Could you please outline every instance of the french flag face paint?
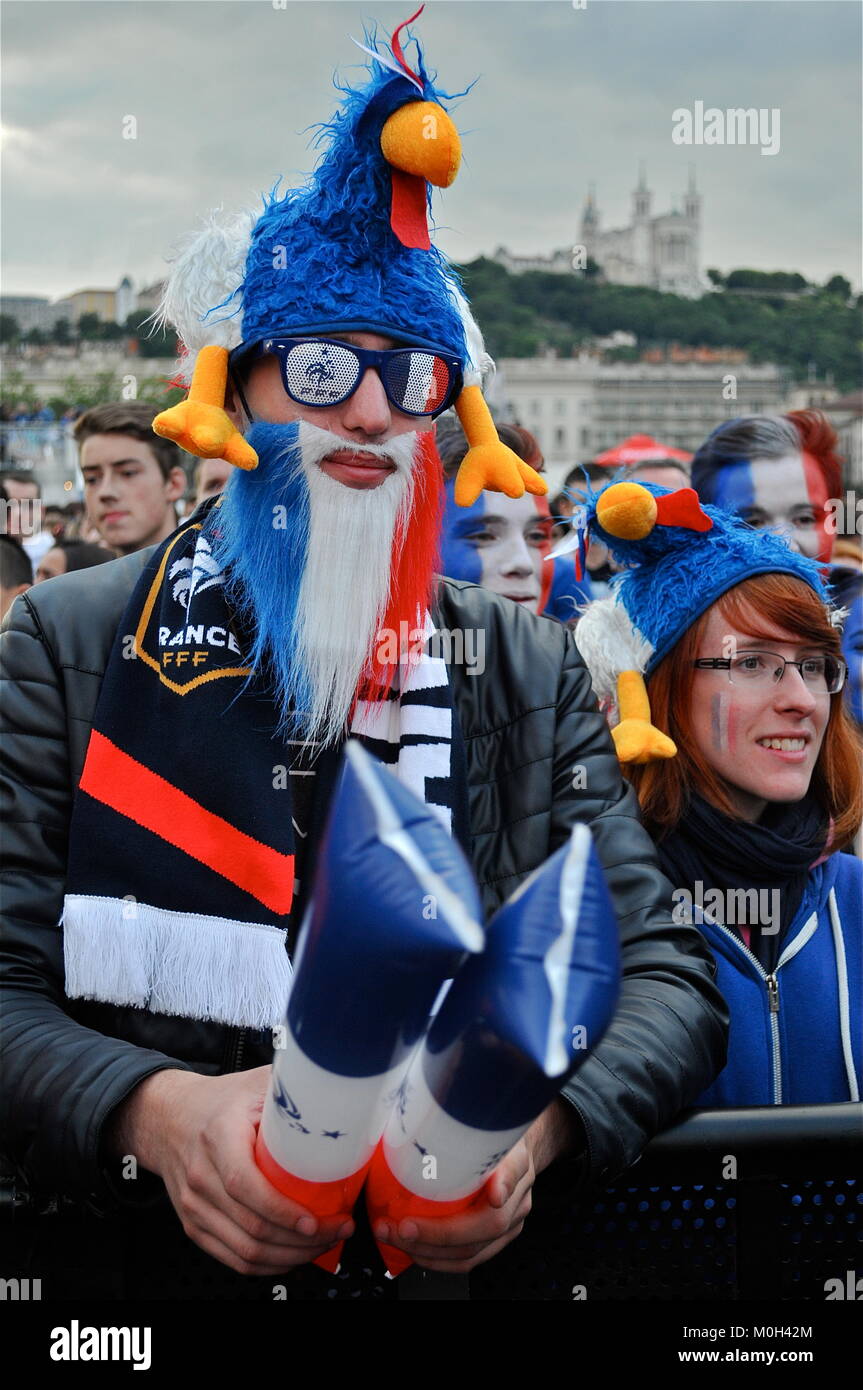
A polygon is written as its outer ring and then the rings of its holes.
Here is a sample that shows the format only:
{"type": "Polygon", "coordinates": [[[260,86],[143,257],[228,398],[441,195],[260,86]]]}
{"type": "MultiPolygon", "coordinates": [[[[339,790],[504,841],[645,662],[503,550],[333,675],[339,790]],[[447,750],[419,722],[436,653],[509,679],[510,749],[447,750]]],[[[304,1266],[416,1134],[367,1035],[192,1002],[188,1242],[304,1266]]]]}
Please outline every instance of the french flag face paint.
{"type": "Polygon", "coordinates": [[[456,506],[454,499],[454,479],[447,483],[441,549],[443,574],[451,578],[476,583],[516,601],[536,612],[541,612],[547,599],[552,576],[542,564],[551,547],[551,524],[547,499],[526,493],[518,500],[499,493],[482,492],[471,508],[456,506]]]}
{"type": "MultiPolygon", "coordinates": [[[[617,921],[588,827],[579,824],[567,844],[533,874],[491,920],[485,953],[470,960],[457,976],[407,1074],[398,1104],[391,1114],[368,1179],[367,1200],[370,1217],[396,1223],[408,1216],[447,1216],[477,1203],[488,1176],[599,1042],[612,1017],[618,997],[620,964],[617,921]]],[[[409,1265],[409,1257],[390,1246],[380,1247],[391,1274],[409,1265]]]]}
{"type": "Polygon", "coordinates": [[[710,496],[705,495],[704,500],[736,513],[753,525],[782,531],[791,545],[807,557],[827,563],[831,557],[833,537],[826,531],[827,483],[818,462],[809,454],[792,453],[781,458],[741,460],[726,464],[716,470],[710,496]]]}
{"type": "MultiPolygon", "coordinates": [[[[314,892],[302,930],[282,1041],[274,1056],[272,1082],[258,1134],[256,1162],[274,1185],[317,1215],[349,1214],[412,1054],[425,1029],[435,999],[467,954],[481,950],[484,939],[479,895],[469,864],[432,811],[352,740],[347,749],[318,862],[314,892]]],[[[320,1263],[332,1269],[339,1253],[329,1252],[320,1263]]]]}

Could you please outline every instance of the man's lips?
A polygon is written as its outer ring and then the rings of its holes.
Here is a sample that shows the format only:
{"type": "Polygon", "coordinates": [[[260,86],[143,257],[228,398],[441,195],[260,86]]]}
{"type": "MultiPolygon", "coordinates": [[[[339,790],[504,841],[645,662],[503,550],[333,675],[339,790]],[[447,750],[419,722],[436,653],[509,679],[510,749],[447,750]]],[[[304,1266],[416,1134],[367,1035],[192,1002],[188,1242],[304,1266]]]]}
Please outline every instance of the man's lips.
{"type": "Polygon", "coordinates": [[[322,459],[319,466],[329,476],[349,485],[364,487],[375,485],[381,481],[389,474],[396,471],[396,465],[386,457],[361,451],[338,450],[322,459]]]}
{"type": "Polygon", "coordinates": [[[129,514],[124,511],[109,511],[102,514],[101,520],[104,522],[115,522],[121,520],[129,514]]]}

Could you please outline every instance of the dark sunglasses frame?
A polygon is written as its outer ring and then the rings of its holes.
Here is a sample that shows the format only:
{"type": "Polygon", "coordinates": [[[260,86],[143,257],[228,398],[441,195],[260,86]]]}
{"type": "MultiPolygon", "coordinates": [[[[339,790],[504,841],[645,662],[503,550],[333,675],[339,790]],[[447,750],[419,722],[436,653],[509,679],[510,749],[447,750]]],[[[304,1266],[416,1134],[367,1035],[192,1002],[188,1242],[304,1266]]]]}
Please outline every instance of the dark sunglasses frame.
{"type": "Polygon", "coordinates": [[[371,368],[377,370],[389,403],[401,413],[416,418],[435,418],[449,408],[460,393],[463,381],[460,359],[452,354],[428,347],[410,346],[381,350],[364,349],[340,340],[315,337],[265,339],[255,345],[243,345],[231,354],[232,371],[236,378],[237,366],[241,363],[243,368],[265,355],[277,356],[284,390],[290,399],[301,406],[321,409],[342,404],[355,393],[363,379],[366,371],[371,368]],[[355,354],[360,368],[355,385],[343,397],[322,402],[312,402],[295,397],[288,384],[287,357],[292,348],[309,343],[330,345],[355,354]],[[387,383],[387,365],[397,357],[419,352],[439,357],[450,370],[450,382],[443,402],[432,411],[410,411],[393,398],[387,383]]]}

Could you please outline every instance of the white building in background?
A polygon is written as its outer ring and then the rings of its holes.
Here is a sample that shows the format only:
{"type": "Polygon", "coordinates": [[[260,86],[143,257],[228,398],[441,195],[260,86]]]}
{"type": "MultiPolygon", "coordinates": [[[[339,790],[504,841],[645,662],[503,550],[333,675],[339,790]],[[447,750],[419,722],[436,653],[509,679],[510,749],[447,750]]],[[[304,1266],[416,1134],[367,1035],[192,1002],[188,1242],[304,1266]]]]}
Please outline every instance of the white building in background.
{"type": "Polygon", "coordinates": [[[140,310],[152,311],[158,308],[161,301],[165,286],[165,280],[159,280],[138,290],[136,307],[140,310]]]}
{"type": "Polygon", "coordinates": [[[584,352],[575,358],[559,358],[552,355],[528,359],[500,359],[492,397],[500,419],[515,420],[536,435],[543,452],[551,490],[557,489],[572,466],[584,463],[633,434],[648,434],[670,446],[694,451],[717,424],[740,415],[782,412],[788,380],[786,372],[775,364],[603,362],[596,356],[584,352]]]}
{"type": "Polygon", "coordinates": [[[80,290],[51,303],[46,297],[23,295],[0,295],[0,313],[8,314],[15,318],[21,332],[26,333],[33,329],[50,330],[63,318],[73,327],[83,313],[97,313],[102,320],[124,324],[128,316],[139,305],[132,279],[126,275],[115,289],[92,288],[80,290]]]}
{"type": "Polygon", "coordinates": [[[863,491],[863,391],[857,391],[834,399],[821,406],[839,436],[839,452],[844,458],[844,479],[846,487],[863,491]]]}
{"type": "Polygon", "coordinates": [[[557,249],[549,255],[518,256],[500,246],[491,258],[513,274],[533,270],[567,274],[584,268],[584,261],[574,253],[580,248],[601,267],[604,277],[608,282],[630,286],[641,286],[689,297],[699,297],[711,288],[701,271],[701,197],[696,188],[694,171],[690,169],[689,182],[680,208],[654,215],[652,208],[653,193],[647,186],[643,169],[633,196],[631,224],[623,228],[603,230],[594,188],[590,190],[584,210],[578,240],[570,249],[557,249]]]}
{"type": "Polygon", "coordinates": [[[67,316],[66,311],[60,303],[51,303],[46,297],[18,295],[1,295],[0,300],[0,313],[9,315],[15,319],[21,333],[28,333],[34,329],[45,331],[52,329],[59,320],[67,316]]]}
{"type": "Polygon", "coordinates": [[[133,282],[129,276],[125,276],[121,281],[116,291],[114,321],[120,325],[124,325],[128,317],[137,307],[137,301],[133,286],[133,282]]]}
{"type": "Polygon", "coordinates": [[[574,269],[574,256],[572,250],[557,250],[548,255],[515,255],[503,246],[499,246],[490,259],[504,267],[509,273],[516,274],[536,270],[561,274],[572,274],[574,269]]]}
{"type": "Polygon", "coordinates": [[[688,187],[682,201],[682,208],[656,215],[652,211],[653,194],[647,186],[644,171],[640,173],[639,184],[632,196],[632,220],[626,228],[602,230],[593,189],[589,194],[581,223],[581,241],[588,255],[598,263],[608,281],[624,285],[643,286],[688,297],[698,297],[709,289],[709,283],[702,278],[700,262],[701,224],[701,198],[696,189],[694,172],[691,168],[688,187]]]}

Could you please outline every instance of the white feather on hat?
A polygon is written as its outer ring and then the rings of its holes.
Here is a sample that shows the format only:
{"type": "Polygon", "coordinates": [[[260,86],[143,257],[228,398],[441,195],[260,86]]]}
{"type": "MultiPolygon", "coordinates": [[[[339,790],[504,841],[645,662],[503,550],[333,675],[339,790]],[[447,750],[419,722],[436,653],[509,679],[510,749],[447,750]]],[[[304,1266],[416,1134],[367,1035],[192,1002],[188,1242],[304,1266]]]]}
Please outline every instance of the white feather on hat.
{"type": "Polygon", "coordinates": [[[189,385],[196,357],[201,348],[211,345],[232,349],[242,342],[242,302],[237,292],[243,283],[255,214],[249,210],[225,215],[219,208],[209,214],[201,227],[182,240],[167,279],[164,292],[155,319],[161,325],[170,324],[175,328],[188,352],[178,362],[178,376],[189,385]]]}
{"type": "Polygon", "coordinates": [[[617,719],[617,678],[623,671],[636,670],[643,675],[654,648],[632,623],[624,606],[613,597],[594,600],[584,610],[574,630],[574,640],[591,676],[594,691],[602,705],[613,710],[617,719]]]}
{"type": "Polygon", "coordinates": [[[464,387],[477,385],[482,388],[486,381],[495,373],[495,362],[486,351],[482,333],[465,297],[455,282],[448,277],[447,282],[463,324],[468,355],[468,359],[464,366],[463,377],[464,387]]]}

